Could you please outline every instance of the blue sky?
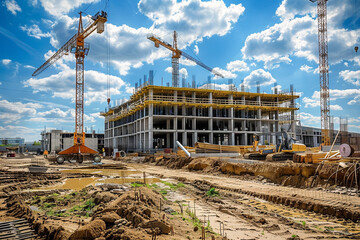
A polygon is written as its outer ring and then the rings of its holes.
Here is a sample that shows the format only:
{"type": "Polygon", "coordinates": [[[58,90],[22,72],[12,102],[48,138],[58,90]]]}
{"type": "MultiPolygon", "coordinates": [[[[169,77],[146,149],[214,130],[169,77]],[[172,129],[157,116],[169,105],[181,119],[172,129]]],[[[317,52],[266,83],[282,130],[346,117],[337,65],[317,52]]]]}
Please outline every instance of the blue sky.
{"type": "MultiPolygon", "coordinates": [[[[35,77],[31,76],[34,70],[77,32],[78,11],[84,11],[86,15],[93,15],[98,11],[106,9],[108,13],[108,20],[104,34],[94,33],[85,40],[90,43],[90,51],[85,61],[85,128],[104,131],[104,120],[98,113],[106,108],[107,76],[107,66],[110,65],[110,91],[112,100],[128,99],[136,82],[153,69],[155,84],[171,82],[171,56],[169,51],[163,48],[156,48],[145,36],[151,32],[172,44],[172,31],[177,30],[179,38],[178,45],[182,50],[224,74],[227,79],[212,79],[218,88],[225,88],[229,77],[233,79],[237,89],[242,82],[249,91],[256,91],[256,82],[260,80],[262,92],[270,93],[275,82],[283,92],[292,84],[301,97],[299,101],[301,125],[320,127],[318,55],[316,4],[305,0],[273,0],[211,1],[189,0],[185,1],[167,0],[108,0],[1,0],[0,13],[3,19],[0,25],[0,137],[25,137],[26,142],[40,139],[40,132],[46,127],[74,131],[74,114],[75,66],[74,55],[65,56],[54,65],[35,77]],[[108,41],[110,48],[110,63],[107,52],[108,41]]],[[[328,23],[331,111],[336,127],[340,117],[348,118],[350,131],[360,132],[360,51],[356,54],[353,47],[360,44],[360,0],[328,0],[328,23]]],[[[205,84],[210,72],[181,58],[180,63],[181,72],[190,83],[193,74],[198,84],[205,84]]]]}

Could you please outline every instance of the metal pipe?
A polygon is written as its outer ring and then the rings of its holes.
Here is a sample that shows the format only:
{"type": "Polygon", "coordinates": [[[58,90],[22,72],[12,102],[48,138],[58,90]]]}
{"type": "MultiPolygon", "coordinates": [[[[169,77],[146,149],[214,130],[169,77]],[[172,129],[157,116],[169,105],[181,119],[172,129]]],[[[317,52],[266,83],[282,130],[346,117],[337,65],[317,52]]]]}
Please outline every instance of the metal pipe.
{"type": "Polygon", "coordinates": [[[177,145],[185,152],[188,157],[191,157],[191,155],[185,147],[178,141],[176,141],[177,145]]]}

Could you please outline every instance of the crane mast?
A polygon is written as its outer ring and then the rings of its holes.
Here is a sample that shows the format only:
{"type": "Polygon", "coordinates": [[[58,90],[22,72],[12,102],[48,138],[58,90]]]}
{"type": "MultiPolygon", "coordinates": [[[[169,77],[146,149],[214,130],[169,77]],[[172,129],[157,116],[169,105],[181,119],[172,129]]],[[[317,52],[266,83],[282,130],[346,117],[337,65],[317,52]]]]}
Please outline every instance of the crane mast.
{"type": "Polygon", "coordinates": [[[330,109],[329,84],[329,76],[328,53],[327,25],[327,0],[309,0],[312,2],[317,2],[318,26],[318,34],[319,56],[319,65],[320,87],[320,97],[321,119],[322,143],[324,145],[330,145],[330,109]]]}
{"type": "Polygon", "coordinates": [[[179,86],[179,59],[182,55],[183,56],[189,60],[194,62],[198,65],[213,73],[213,74],[223,78],[225,77],[223,75],[212,68],[208,67],[208,66],[192,57],[188,54],[182,51],[177,48],[177,35],[176,31],[174,31],[173,36],[173,45],[170,44],[164,41],[152,34],[149,34],[147,38],[152,41],[154,42],[156,48],[157,46],[157,49],[160,45],[166,48],[171,51],[172,51],[172,86],[177,87],[179,86]]]}

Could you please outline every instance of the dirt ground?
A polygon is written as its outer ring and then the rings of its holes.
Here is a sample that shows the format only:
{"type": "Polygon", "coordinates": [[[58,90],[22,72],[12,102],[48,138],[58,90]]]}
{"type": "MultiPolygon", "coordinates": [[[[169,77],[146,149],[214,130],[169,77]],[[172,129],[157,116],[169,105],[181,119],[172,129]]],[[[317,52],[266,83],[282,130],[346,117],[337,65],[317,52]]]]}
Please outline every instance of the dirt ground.
{"type": "Polygon", "coordinates": [[[153,159],[149,161],[139,157],[132,157],[118,161],[104,159],[102,165],[69,163],[59,165],[44,161],[49,170],[44,174],[29,174],[27,166],[35,161],[43,161],[42,156],[25,156],[18,159],[10,159],[0,158],[0,222],[23,218],[27,219],[40,239],[202,239],[202,228],[204,229],[205,239],[360,239],[360,199],[353,190],[342,187],[334,187],[330,182],[320,181],[313,187],[309,188],[316,166],[298,165],[289,162],[272,164],[236,163],[211,159],[185,159],[177,160],[153,159]]]}

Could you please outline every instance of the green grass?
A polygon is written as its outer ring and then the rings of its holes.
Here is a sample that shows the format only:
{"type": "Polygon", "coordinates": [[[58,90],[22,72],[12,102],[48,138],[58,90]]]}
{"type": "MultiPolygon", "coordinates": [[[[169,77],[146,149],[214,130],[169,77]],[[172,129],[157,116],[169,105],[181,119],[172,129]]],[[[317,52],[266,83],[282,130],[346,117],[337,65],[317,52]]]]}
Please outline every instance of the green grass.
{"type": "Polygon", "coordinates": [[[215,189],[216,188],[210,188],[210,190],[206,192],[206,195],[211,197],[215,197],[220,195],[218,190],[217,192],[215,189]]]}
{"type": "Polygon", "coordinates": [[[131,186],[132,187],[137,188],[138,187],[142,187],[143,185],[143,184],[135,182],[130,184],[131,186]]]}
{"type": "Polygon", "coordinates": [[[160,194],[165,195],[168,193],[167,190],[163,189],[159,191],[160,194]]]}
{"type": "Polygon", "coordinates": [[[185,183],[184,185],[182,182],[180,182],[177,184],[173,184],[169,182],[165,181],[160,181],[167,186],[172,190],[176,191],[178,188],[185,187],[185,183]]]}
{"type": "Polygon", "coordinates": [[[43,206],[45,209],[50,208],[52,208],[56,206],[56,204],[54,203],[49,203],[45,202],[43,205],[43,206]]]}

